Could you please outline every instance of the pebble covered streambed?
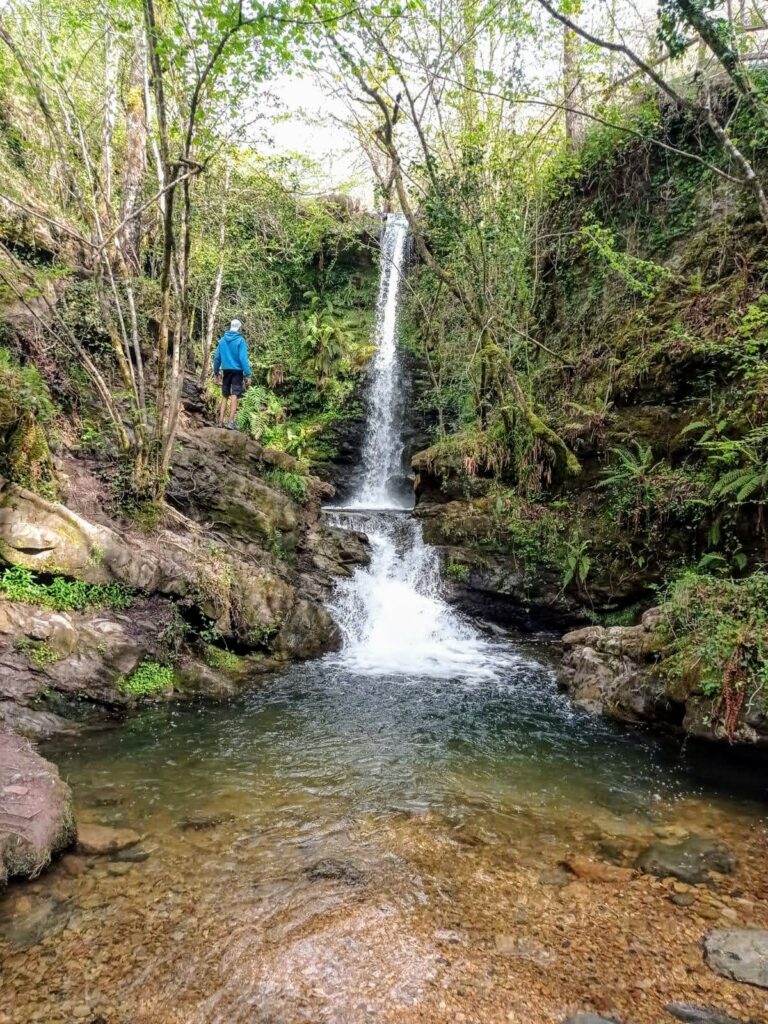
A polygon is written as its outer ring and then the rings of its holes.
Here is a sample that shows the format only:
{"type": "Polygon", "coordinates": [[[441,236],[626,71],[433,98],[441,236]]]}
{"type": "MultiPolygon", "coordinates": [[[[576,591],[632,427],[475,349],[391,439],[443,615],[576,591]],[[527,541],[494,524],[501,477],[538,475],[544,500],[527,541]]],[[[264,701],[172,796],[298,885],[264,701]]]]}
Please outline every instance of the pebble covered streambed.
{"type": "Polygon", "coordinates": [[[660,1024],[671,1000],[717,1007],[740,1020],[768,1020],[768,990],[723,979],[704,963],[700,940],[713,927],[768,927],[768,835],[760,802],[714,789],[677,751],[572,712],[545,670],[526,660],[505,687],[387,679],[360,681],[322,664],[297,668],[241,701],[218,707],[150,709],[118,728],[61,744],[51,752],[75,791],[80,821],[138,831],[140,841],[108,855],[70,853],[35,882],[10,887],[0,902],[1,1024],[151,1024],[268,1024],[463,1021],[478,1024],[559,1024],[570,1010],[591,1008],[629,1024],[660,1024]],[[692,834],[720,842],[736,862],[735,871],[710,874],[701,884],[659,879],[632,869],[639,852],[653,842],[679,843],[692,834]]]}

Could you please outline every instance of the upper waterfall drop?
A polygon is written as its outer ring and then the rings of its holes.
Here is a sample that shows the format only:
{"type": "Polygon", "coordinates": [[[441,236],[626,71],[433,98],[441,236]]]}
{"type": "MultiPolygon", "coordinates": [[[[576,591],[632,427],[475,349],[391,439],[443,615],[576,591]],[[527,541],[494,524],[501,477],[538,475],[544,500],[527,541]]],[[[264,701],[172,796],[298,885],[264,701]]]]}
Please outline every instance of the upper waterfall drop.
{"type": "Polygon", "coordinates": [[[399,397],[400,377],[398,355],[398,308],[408,236],[408,222],[402,214],[390,214],[385,223],[381,244],[381,269],[376,311],[375,337],[376,353],[373,363],[366,432],[362,454],[362,478],[349,507],[364,509],[410,508],[413,504],[402,494],[398,494],[395,482],[401,475],[402,449],[399,397]]]}

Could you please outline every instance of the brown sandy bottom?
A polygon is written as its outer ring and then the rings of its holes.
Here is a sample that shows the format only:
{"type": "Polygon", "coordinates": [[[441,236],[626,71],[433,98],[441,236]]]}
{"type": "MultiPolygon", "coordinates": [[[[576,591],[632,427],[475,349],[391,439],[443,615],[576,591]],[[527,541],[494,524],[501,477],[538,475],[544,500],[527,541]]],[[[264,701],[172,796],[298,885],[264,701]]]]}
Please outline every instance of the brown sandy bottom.
{"type": "Polygon", "coordinates": [[[395,812],[348,823],[304,841],[291,826],[276,824],[255,834],[238,828],[237,819],[207,829],[183,831],[157,813],[141,847],[151,853],[142,863],[70,855],[35,883],[10,888],[0,905],[3,935],[0,1016],[2,1024],[90,1022],[94,1024],[263,1024],[466,1021],[478,1024],[557,1024],[571,1010],[591,1008],[632,1024],[657,1024],[670,1018],[663,1007],[672,1000],[715,1006],[741,1019],[768,1020],[768,992],[717,977],[702,961],[701,939],[714,926],[768,926],[765,825],[722,806],[687,799],[659,809],[658,825],[573,807],[558,821],[527,810],[502,834],[488,815],[458,826],[443,815],[395,812]],[[617,881],[590,881],[563,870],[560,862],[575,855],[626,860],[659,835],[673,840],[689,831],[726,841],[739,860],[736,873],[695,888],[628,872],[617,881]]]}

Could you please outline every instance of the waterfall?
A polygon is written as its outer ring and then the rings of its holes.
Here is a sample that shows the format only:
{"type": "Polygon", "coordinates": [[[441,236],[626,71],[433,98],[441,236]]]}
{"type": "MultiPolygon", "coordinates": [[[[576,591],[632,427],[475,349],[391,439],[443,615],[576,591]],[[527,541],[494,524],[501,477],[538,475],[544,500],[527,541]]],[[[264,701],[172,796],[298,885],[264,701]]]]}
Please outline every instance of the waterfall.
{"type": "Polygon", "coordinates": [[[363,474],[357,493],[351,504],[355,507],[370,509],[410,507],[396,491],[397,478],[401,476],[402,446],[399,417],[399,387],[401,380],[399,369],[397,341],[398,307],[408,229],[407,221],[403,215],[390,215],[385,225],[381,246],[381,263],[375,332],[376,355],[373,362],[367,422],[362,455],[363,474]]]}
{"type": "Polygon", "coordinates": [[[473,679],[495,677],[502,663],[519,660],[507,651],[502,654],[446,603],[442,596],[438,551],[424,543],[420,524],[408,513],[413,503],[397,492],[403,448],[399,410],[400,378],[397,339],[398,303],[408,231],[405,217],[392,214],[385,225],[375,328],[376,354],[372,368],[368,415],[362,455],[363,472],[355,495],[344,508],[327,510],[332,525],[367,533],[373,554],[370,565],[339,584],[329,607],[342,632],[345,641],[338,659],[345,668],[361,674],[473,679]]]}

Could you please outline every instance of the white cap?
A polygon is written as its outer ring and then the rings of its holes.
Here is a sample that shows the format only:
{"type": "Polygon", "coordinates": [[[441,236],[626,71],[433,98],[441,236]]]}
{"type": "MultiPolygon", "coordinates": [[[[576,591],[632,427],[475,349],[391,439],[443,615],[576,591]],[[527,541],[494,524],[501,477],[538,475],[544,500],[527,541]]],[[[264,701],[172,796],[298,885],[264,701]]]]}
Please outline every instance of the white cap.
{"type": "Polygon", "coordinates": [[[231,321],[230,329],[233,331],[239,332],[242,326],[241,321],[237,319],[231,321]]]}

